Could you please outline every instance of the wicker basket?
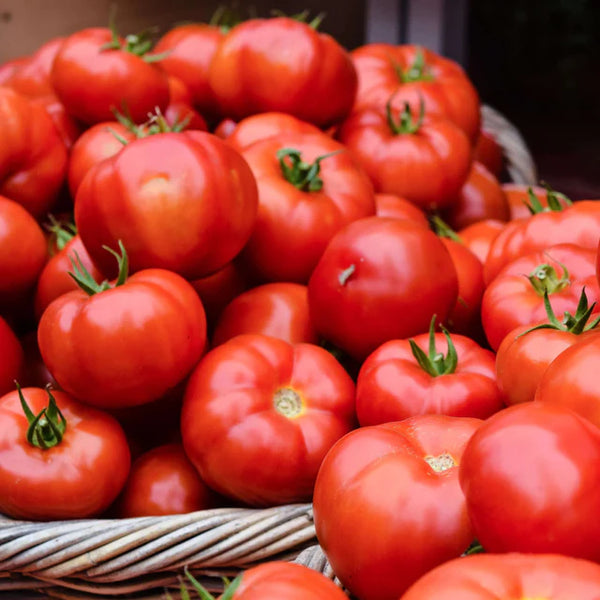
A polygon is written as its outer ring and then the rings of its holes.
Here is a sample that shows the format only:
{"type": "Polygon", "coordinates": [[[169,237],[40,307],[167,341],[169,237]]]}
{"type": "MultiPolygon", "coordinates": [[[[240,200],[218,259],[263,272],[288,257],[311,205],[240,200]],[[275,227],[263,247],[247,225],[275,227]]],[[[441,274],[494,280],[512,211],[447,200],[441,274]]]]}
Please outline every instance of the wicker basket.
{"type": "MultiPolygon", "coordinates": [[[[127,519],[101,519],[55,522],[21,522],[0,517],[0,596],[9,599],[49,597],[70,600],[95,600],[110,598],[137,598],[147,600],[165,600],[164,589],[178,587],[183,568],[186,564],[208,589],[221,590],[223,576],[233,576],[243,569],[258,563],[273,559],[293,560],[322,572],[333,579],[334,575],[316,539],[310,503],[263,509],[216,509],[166,517],[150,517],[127,519]]],[[[537,181],[535,166],[530,153],[519,131],[498,112],[487,106],[482,106],[483,126],[495,135],[504,152],[508,176],[513,182],[534,185],[537,181]]]]}

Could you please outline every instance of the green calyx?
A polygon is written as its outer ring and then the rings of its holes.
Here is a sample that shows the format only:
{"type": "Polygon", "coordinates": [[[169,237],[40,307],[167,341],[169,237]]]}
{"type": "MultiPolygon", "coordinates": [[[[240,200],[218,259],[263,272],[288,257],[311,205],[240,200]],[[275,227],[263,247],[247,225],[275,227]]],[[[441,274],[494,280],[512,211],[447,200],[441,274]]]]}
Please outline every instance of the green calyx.
{"type": "Polygon", "coordinates": [[[429,216],[429,221],[430,225],[433,230],[439,237],[446,238],[450,239],[458,243],[463,244],[463,241],[457,233],[438,215],[434,214],[429,216]]]}
{"type": "Polygon", "coordinates": [[[412,115],[409,103],[405,101],[403,110],[395,117],[392,113],[392,102],[395,94],[391,96],[386,105],[386,116],[388,125],[390,129],[395,135],[408,134],[415,134],[421,127],[423,123],[425,111],[425,104],[422,98],[420,99],[419,115],[416,122],[412,115]]]}
{"type": "Polygon", "coordinates": [[[596,305],[596,302],[589,306],[585,288],[583,288],[574,315],[567,311],[564,312],[562,321],[558,320],[551,305],[548,292],[544,292],[544,305],[546,310],[548,322],[533,327],[521,333],[518,337],[539,329],[549,329],[567,332],[577,335],[596,328],[600,322],[600,316],[596,317],[593,321],[588,322],[596,305]]]}
{"type": "Polygon", "coordinates": [[[97,283],[83,264],[79,256],[76,252],[68,256],[74,271],[69,271],[68,273],[82,290],[91,296],[122,285],[126,282],[128,274],[128,256],[121,240],[118,243],[120,253],[105,245],[102,247],[113,255],[116,259],[118,263],[118,277],[113,285],[107,279],[101,283],[97,283]]]}
{"type": "MultiPolygon", "coordinates": [[[[216,598],[191,574],[186,565],[184,572],[187,580],[192,586],[198,597],[202,600],[216,600],[216,598]]],[[[223,592],[219,597],[219,600],[231,600],[234,594],[241,582],[241,575],[230,582],[227,578],[223,578],[225,588],[223,592]]],[[[191,600],[190,593],[184,581],[181,579],[179,592],[180,596],[180,600],[191,600]]],[[[167,591],[166,596],[167,600],[173,600],[172,596],[167,591]]]]}
{"type": "Polygon", "coordinates": [[[561,212],[567,207],[572,205],[572,201],[565,195],[552,189],[547,183],[543,183],[544,186],[547,192],[547,206],[543,206],[538,196],[533,191],[532,187],[528,187],[528,201],[524,201],[525,205],[531,214],[533,215],[545,212],[561,212]]]}
{"type": "Polygon", "coordinates": [[[208,24],[219,29],[223,34],[227,34],[232,28],[242,22],[243,20],[238,11],[233,8],[223,5],[219,5],[213,14],[208,24]]]}
{"type": "Polygon", "coordinates": [[[19,383],[15,382],[22,408],[29,424],[26,435],[28,443],[43,450],[47,450],[61,443],[67,426],[67,422],[64,416],[58,407],[49,385],[46,388],[49,398],[48,406],[43,408],[36,416],[32,411],[26,401],[19,383]]]}
{"type": "Polygon", "coordinates": [[[284,178],[295,187],[301,191],[312,192],[320,191],[323,186],[323,180],[319,177],[320,171],[320,165],[321,161],[342,151],[338,150],[318,157],[312,164],[302,161],[300,151],[292,148],[282,148],[276,154],[284,178]]]}
{"type": "Polygon", "coordinates": [[[66,222],[61,222],[58,220],[52,214],[48,214],[49,223],[44,224],[44,228],[49,232],[55,241],[55,244],[58,250],[62,250],[65,246],[77,233],[77,229],[74,223],[66,222]]]}
{"type": "Polygon", "coordinates": [[[537,293],[541,296],[545,294],[551,294],[560,292],[570,285],[569,273],[565,265],[559,263],[563,271],[562,276],[559,276],[555,268],[549,264],[545,263],[536,267],[528,276],[529,281],[537,293]]]}
{"type": "Polygon", "coordinates": [[[433,377],[455,373],[458,362],[458,357],[455,347],[448,331],[442,325],[441,329],[447,341],[448,351],[446,356],[436,350],[435,329],[436,315],[434,315],[431,321],[429,331],[429,345],[427,354],[419,347],[412,338],[409,342],[413,355],[423,370],[433,377]]]}
{"type": "MultiPolygon", "coordinates": [[[[169,125],[158,105],[153,113],[149,113],[147,121],[139,125],[135,123],[126,107],[123,108],[123,113],[112,107],[112,112],[118,122],[139,139],[153,135],[164,133],[181,133],[188,125],[192,115],[189,115],[180,121],[175,122],[173,125],[169,125]]],[[[117,132],[109,128],[113,136],[124,146],[129,144],[129,140],[126,139],[117,132]]]]}
{"type": "Polygon", "coordinates": [[[405,83],[409,83],[421,81],[432,81],[434,78],[427,63],[426,65],[423,49],[419,47],[416,51],[414,62],[408,69],[404,70],[396,63],[392,64],[400,82],[405,83]]]}
{"type": "Polygon", "coordinates": [[[285,12],[275,9],[271,11],[272,16],[277,17],[284,17],[289,18],[296,21],[308,24],[312,29],[317,30],[326,16],[324,12],[320,13],[310,21],[307,21],[311,12],[307,9],[299,13],[291,15],[287,15],[285,12]]]}

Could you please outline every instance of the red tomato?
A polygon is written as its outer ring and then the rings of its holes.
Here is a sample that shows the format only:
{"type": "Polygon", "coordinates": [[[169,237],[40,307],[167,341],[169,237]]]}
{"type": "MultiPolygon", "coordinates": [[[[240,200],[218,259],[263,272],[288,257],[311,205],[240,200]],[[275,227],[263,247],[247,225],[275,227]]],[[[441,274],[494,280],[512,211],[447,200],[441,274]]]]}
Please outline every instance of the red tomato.
{"type": "Polygon", "coordinates": [[[70,114],[89,125],[113,119],[112,110],[126,111],[136,123],[143,122],[149,113],[157,107],[163,112],[169,101],[169,90],[167,76],[161,68],[150,62],[138,36],[128,36],[124,40],[107,28],[85,28],[67,37],[59,49],[52,66],[51,81],[57,95],[70,114]]]}
{"type": "Polygon", "coordinates": [[[163,269],[149,269],[138,272],[127,279],[126,256],[121,245],[123,256],[119,261],[119,277],[114,286],[95,283],[89,274],[78,276],[85,288],[62,295],[50,304],[41,317],[38,328],[38,338],[41,354],[49,370],[63,389],[86,403],[104,408],[117,408],[143,404],[159,398],[183,379],[200,359],[206,345],[206,322],[201,302],[191,285],[177,274],[163,269]]]}
{"type": "Polygon", "coordinates": [[[421,101],[424,100],[428,113],[444,116],[452,121],[464,131],[471,140],[475,140],[479,132],[480,118],[478,94],[474,87],[459,64],[422,47],[410,45],[396,45],[375,43],[362,46],[352,51],[351,55],[358,74],[359,85],[354,110],[359,111],[369,107],[384,108],[390,97],[394,93],[394,107],[401,107],[408,101],[416,112],[421,101]]]}
{"type": "Polygon", "coordinates": [[[550,363],[543,375],[536,390],[535,400],[547,405],[572,409],[600,428],[600,395],[595,377],[597,366],[600,359],[600,332],[593,332],[562,352],[550,363]]]}
{"type": "MultiPolygon", "coordinates": [[[[510,206],[510,220],[525,218],[529,218],[532,214],[528,207],[531,203],[531,192],[534,196],[537,203],[538,202],[543,209],[548,208],[548,197],[549,191],[545,188],[538,186],[530,186],[521,184],[509,183],[501,185],[510,206]]],[[[556,197],[557,202],[565,208],[569,205],[568,201],[562,194],[556,197]]]]}
{"type": "Polygon", "coordinates": [[[24,388],[22,394],[32,413],[28,419],[22,407],[18,391],[13,391],[0,398],[0,512],[17,519],[52,520],[82,518],[97,516],[111,504],[123,487],[130,468],[130,453],[124,433],[117,421],[105,413],[77,402],[66,393],[58,391],[52,392],[56,405],[49,399],[50,393],[40,388],[24,388]],[[34,430],[30,425],[32,419],[43,413],[34,430]],[[56,435],[48,421],[53,422],[61,435],[56,435]],[[32,441],[28,441],[28,429],[32,434],[32,441]]]}
{"type": "Polygon", "coordinates": [[[215,94],[221,114],[238,119],[257,113],[274,111],[285,112],[323,128],[341,121],[350,113],[356,92],[357,78],[349,53],[329,35],[318,32],[308,24],[286,17],[267,19],[251,19],[233,27],[219,46],[210,65],[209,84],[215,94]]]}
{"type": "Polygon", "coordinates": [[[215,495],[202,481],[197,472],[185,454],[180,444],[169,444],[156,447],[140,456],[133,462],[128,479],[119,501],[118,514],[120,518],[180,514],[211,508],[215,505],[215,495]]]}
{"type": "Polygon", "coordinates": [[[129,143],[119,153],[93,166],[79,186],[75,203],[75,220],[82,240],[94,262],[107,274],[115,273],[112,258],[103,248],[104,244],[115,249],[119,239],[127,246],[132,271],[154,267],[172,270],[190,279],[199,278],[217,271],[237,255],[250,236],[256,217],[258,201],[255,179],[245,160],[224,142],[212,134],[196,131],[152,135],[129,143]]]}
{"type": "Polygon", "coordinates": [[[457,274],[451,258],[443,243],[433,232],[415,227],[409,222],[385,217],[371,217],[351,223],[334,236],[314,270],[308,285],[310,314],[316,329],[324,338],[358,359],[363,359],[385,341],[405,338],[427,331],[433,314],[437,315],[440,322],[444,322],[455,304],[458,294],[457,274]]]}
{"type": "Polygon", "coordinates": [[[459,598],[466,600],[498,600],[510,598],[557,600],[566,600],[572,598],[579,600],[596,600],[600,593],[600,566],[592,562],[561,555],[512,553],[510,554],[477,554],[452,560],[430,571],[420,579],[402,596],[400,600],[455,600],[459,598]]]}
{"type": "Polygon", "coordinates": [[[0,65],[0,85],[5,86],[17,71],[21,66],[26,64],[30,58],[29,56],[22,56],[5,62],[0,65]]]}
{"type": "Polygon", "coordinates": [[[8,88],[0,87],[0,119],[3,124],[3,141],[0,151],[0,194],[8,197],[22,205],[35,217],[40,217],[48,211],[57,197],[65,177],[67,162],[67,151],[51,119],[42,105],[20,95],[8,88]]]}
{"type": "Polygon", "coordinates": [[[164,116],[167,123],[170,127],[179,127],[184,126],[183,128],[187,130],[207,131],[208,126],[204,118],[188,104],[184,102],[170,102],[165,112],[164,116]]]}
{"type": "Polygon", "coordinates": [[[496,177],[481,163],[474,161],[467,179],[460,191],[457,199],[444,213],[444,218],[453,229],[460,229],[479,221],[487,219],[493,219],[501,221],[508,221],[510,217],[510,208],[504,193],[496,177]]]}
{"type": "Polygon", "coordinates": [[[304,342],[316,344],[319,340],[310,319],[307,290],[306,286],[298,284],[281,282],[262,285],[249,290],[234,298],[222,312],[216,324],[212,340],[215,347],[238,335],[249,333],[258,333],[273,336],[293,344],[304,342]]]}
{"type": "Polygon", "coordinates": [[[533,325],[545,319],[546,313],[544,294],[547,293],[555,313],[561,316],[567,312],[574,314],[584,287],[591,303],[600,300],[600,291],[595,273],[596,252],[573,244],[560,244],[518,258],[505,266],[488,286],[484,292],[481,307],[482,324],[488,341],[493,350],[497,350],[507,334],[519,325],[533,325]]]}
{"type": "Polygon", "coordinates": [[[482,164],[497,178],[501,176],[504,166],[504,153],[502,148],[496,139],[495,134],[482,128],[478,134],[474,150],[474,159],[482,164]]]}
{"type": "Polygon", "coordinates": [[[376,192],[398,194],[423,209],[432,210],[447,207],[454,202],[467,178],[471,164],[471,146],[465,133],[448,119],[432,117],[413,119],[407,106],[400,115],[394,116],[388,103],[388,109],[369,108],[353,113],[342,125],[338,133],[339,139],[355,154],[373,182],[376,192]]]}
{"type": "Polygon", "coordinates": [[[251,236],[242,253],[242,259],[252,273],[261,281],[289,281],[306,283],[331,238],[348,223],[375,213],[373,188],[368,178],[351,153],[324,133],[314,134],[283,133],[255,143],[242,152],[256,178],[259,198],[258,216],[251,236]]]}
{"type": "Polygon", "coordinates": [[[233,132],[237,126],[237,122],[230,118],[225,118],[216,126],[213,133],[222,139],[227,139],[233,132]]]}
{"type": "Polygon", "coordinates": [[[282,134],[322,134],[321,130],[316,126],[301,120],[289,114],[277,112],[266,112],[244,118],[238,123],[234,127],[230,134],[226,136],[227,142],[238,151],[242,151],[255,142],[282,134]]]}
{"type": "Polygon", "coordinates": [[[459,335],[450,336],[447,332],[434,334],[433,326],[428,334],[421,334],[409,340],[391,340],[382,345],[365,360],[360,370],[357,381],[356,408],[360,425],[365,426],[401,420],[413,416],[425,414],[441,414],[459,417],[472,417],[484,419],[503,408],[502,396],[496,382],[494,355],[469,338],[459,335]]]}
{"type": "Polygon", "coordinates": [[[82,132],[82,125],[67,113],[65,107],[55,95],[51,94],[43,97],[36,98],[32,101],[41,105],[50,117],[62,141],[67,149],[70,150],[82,132]]]}
{"type": "MultiPolygon", "coordinates": [[[[20,338],[20,343],[24,353],[24,362],[18,380],[21,385],[25,387],[34,387],[45,388],[49,383],[53,389],[57,389],[58,385],[48,370],[41,357],[37,340],[37,330],[33,330],[26,334],[20,338]]],[[[14,390],[14,381],[13,379],[11,389],[14,390]]]]}
{"type": "Polygon", "coordinates": [[[465,246],[471,250],[479,259],[484,265],[491,245],[496,236],[504,229],[505,223],[492,219],[487,219],[473,224],[459,231],[458,234],[465,246]]]}
{"type": "Polygon", "coordinates": [[[205,482],[219,493],[254,506],[265,506],[310,501],[319,465],[330,447],[354,426],[354,383],[343,368],[329,352],[312,344],[292,344],[276,338],[258,334],[239,335],[210,351],[200,362],[192,374],[185,393],[181,419],[182,437],[185,451],[205,482]]]}
{"type": "Polygon", "coordinates": [[[415,417],[398,422],[360,428],[345,436],[328,453],[320,469],[315,488],[313,503],[317,537],[337,576],[353,595],[364,600],[395,600],[419,577],[437,565],[459,555],[467,549],[473,538],[464,498],[459,486],[458,471],[465,445],[480,425],[480,420],[437,415],[415,417]]]}
{"type": "Polygon", "coordinates": [[[24,353],[20,343],[15,334],[4,319],[0,316],[0,395],[4,395],[15,388],[14,382],[21,376],[25,366],[24,361],[24,353]]]}
{"type": "Polygon", "coordinates": [[[218,112],[216,100],[208,81],[210,65],[224,34],[219,27],[200,23],[192,23],[174,27],[160,38],[153,51],[160,54],[167,53],[160,63],[161,67],[170,75],[174,76],[181,80],[190,92],[192,104],[204,115],[214,118],[218,112]]]}
{"type": "Polygon", "coordinates": [[[415,225],[425,229],[430,229],[429,223],[425,214],[421,209],[402,197],[392,194],[387,194],[379,193],[375,195],[376,211],[376,215],[382,217],[389,217],[407,220],[415,225]]]}
{"type": "Polygon", "coordinates": [[[528,402],[502,410],[485,421],[467,444],[459,470],[460,481],[476,537],[487,552],[503,552],[556,553],[599,561],[600,557],[600,521],[596,517],[600,496],[600,430],[585,419],[565,408],[537,402],[528,402]]]}
{"type": "Polygon", "coordinates": [[[484,279],[488,285],[505,265],[521,256],[559,244],[569,243],[596,250],[598,246],[600,235],[600,203],[593,200],[582,200],[561,210],[555,210],[538,213],[527,219],[519,219],[509,222],[492,243],[484,267],[484,279]]]}

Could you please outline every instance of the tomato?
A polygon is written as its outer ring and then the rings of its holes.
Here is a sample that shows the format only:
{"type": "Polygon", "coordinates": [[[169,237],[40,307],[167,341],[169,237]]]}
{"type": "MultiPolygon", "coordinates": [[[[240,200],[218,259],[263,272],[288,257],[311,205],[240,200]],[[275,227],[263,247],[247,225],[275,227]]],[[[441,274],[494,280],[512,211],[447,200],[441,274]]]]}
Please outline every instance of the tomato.
{"type": "Polygon", "coordinates": [[[459,192],[457,200],[444,212],[444,219],[455,229],[460,229],[479,221],[487,219],[493,219],[501,221],[508,221],[510,216],[510,209],[504,193],[497,179],[483,164],[473,160],[470,172],[466,181],[459,192]]]}
{"type": "Polygon", "coordinates": [[[426,599],[453,600],[460,598],[467,600],[502,600],[509,598],[555,600],[567,600],[573,598],[580,600],[595,600],[600,593],[600,566],[593,562],[561,555],[509,553],[511,554],[477,554],[452,560],[432,570],[421,578],[402,596],[400,600],[422,600],[426,599]]]}
{"type": "Polygon", "coordinates": [[[183,450],[181,444],[168,444],[156,447],[144,453],[133,462],[129,476],[118,503],[118,513],[120,518],[180,514],[212,508],[216,500],[214,493],[204,484],[183,450]]]}
{"type": "Polygon", "coordinates": [[[186,389],[181,417],[182,438],[185,451],[205,482],[219,493],[254,506],[267,506],[310,501],[319,465],[330,447],[354,426],[354,383],[343,368],[329,352],[312,344],[293,344],[258,333],[238,336],[208,352],[193,371],[186,389]]]}
{"type": "Polygon", "coordinates": [[[360,370],[357,381],[356,407],[359,424],[365,426],[401,420],[412,416],[426,414],[441,414],[459,417],[472,417],[484,419],[501,409],[503,405],[502,395],[496,382],[494,355],[469,338],[459,335],[450,335],[446,332],[434,334],[433,319],[429,334],[421,334],[409,340],[392,340],[383,344],[367,357],[360,370]]]}
{"type": "Polygon", "coordinates": [[[504,166],[504,152],[497,140],[494,132],[482,128],[477,137],[474,149],[474,159],[482,164],[497,178],[501,176],[504,166]]]}
{"type": "MultiPolygon", "coordinates": [[[[532,213],[528,207],[532,201],[531,194],[533,194],[536,200],[544,209],[548,208],[548,194],[552,195],[552,191],[539,186],[529,186],[521,184],[509,183],[501,185],[510,206],[510,219],[513,220],[523,218],[529,218],[532,213]]],[[[556,200],[562,207],[566,208],[569,204],[568,200],[562,195],[555,195],[556,200]]]]}
{"type": "MultiPolygon", "coordinates": [[[[34,387],[45,388],[49,383],[53,389],[57,389],[58,385],[48,370],[41,357],[37,340],[37,330],[33,330],[24,335],[19,339],[24,355],[23,365],[18,380],[21,385],[25,387],[34,387]]],[[[14,391],[14,379],[10,388],[14,391]]]]}
{"type": "Polygon", "coordinates": [[[107,283],[96,284],[89,273],[80,267],[76,274],[82,289],[64,294],[51,303],[43,313],[38,326],[39,347],[44,361],[62,389],[89,404],[103,408],[124,407],[147,403],[160,397],[182,380],[200,359],[206,345],[206,323],[202,305],[192,286],[177,274],[163,269],[143,270],[127,278],[127,259],[122,244],[119,259],[119,277],[113,287],[107,283]]]}
{"type": "Polygon", "coordinates": [[[164,112],[169,102],[169,90],[167,77],[162,69],[148,60],[147,47],[140,36],[127,36],[124,40],[107,28],[98,27],[79,30],[66,38],[59,49],[52,66],[51,79],[54,90],[69,113],[86,124],[90,125],[113,119],[113,109],[127,112],[135,123],[143,122],[148,114],[157,107],[164,112]]]}
{"type": "Polygon", "coordinates": [[[20,378],[23,372],[25,366],[24,361],[24,352],[18,339],[6,321],[0,316],[0,395],[3,395],[14,389],[14,381],[20,378]]]}
{"type": "Polygon", "coordinates": [[[561,210],[553,210],[540,212],[527,219],[519,219],[509,222],[492,243],[484,267],[484,278],[488,285],[504,266],[518,257],[562,243],[570,243],[595,250],[598,246],[600,235],[600,203],[593,200],[582,200],[561,210]]]}
{"type": "Polygon", "coordinates": [[[222,139],[226,139],[232,134],[235,129],[237,125],[236,121],[230,118],[225,118],[219,122],[219,123],[214,129],[213,133],[222,139]]]}
{"type": "Polygon", "coordinates": [[[393,194],[387,194],[380,193],[375,194],[376,212],[376,216],[389,217],[407,220],[415,225],[424,229],[430,229],[429,223],[425,214],[422,210],[404,198],[393,194]]]}
{"type": "Polygon", "coordinates": [[[22,96],[8,88],[0,87],[0,119],[3,124],[3,141],[0,151],[0,194],[8,197],[22,205],[35,217],[40,217],[48,211],[57,197],[65,177],[67,162],[67,151],[51,119],[42,105],[22,96]]]}
{"type": "Polygon", "coordinates": [[[407,419],[403,421],[361,428],[343,437],[325,457],[316,482],[313,502],[315,526],[317,537],[336,575],[354,596],[366,600],[396,600],[415,580],[435,566],[460,555],[471,544],[473,533],[467,513],[465,500],[459,486],[458,473],[465,445],[480,425],[481,420],[438,415],[427,415],[407,419]]]}
{"type": "Polygon", "coordinates": [[[306,283],[332,236],[349,223],[363,217],[373,215],[375,211],[374,194],[370,181],[351,153],[324,133],[314,134],[283,133],[251,145],[242,152],[256,178],[259,198],[258,216],[252,234],[241,255],[250,272],[260,281],[281,281],[306,283]]]}
{"type": "Polygon", "coordinates": [[[358,359],[363,359],[385,341],[406,338],[427,331],[433,314],[437,314],[439,322],[444,322],[455,304],[458,294],[458,285],[456,271],[451,258],[443,243],[433,232],[415,227],[409,222],[386,217],[369,217],[350,224],[333,237],[314,270],[308,284],[309,309],[315,328],[324,338],[358,359]]]}
{"type": "Polygon", "coordinates": [[[207,131],[208,126],[204,118],[188,104],[184,102],[170,102],[166,110],[164,116],[169,126],[174,127],[179,127],[184,125],[184,129],[190,130],[207,131]]]}
{"type": "Polygon", "coordinates": [[[174,27],[162,36],[154,48],[154,52],[165,55],[160,62],[161,67],[170,75],[174,76],[181,80],[190,92],[192,104],[204,115],[213,119],[217,114],[217,105],[215,97],[209,83],[209,68],[219,45],[225,36],[220,28],[208,24],[196,23],[191,23],[174,27]]]}
{"type": "Polygon", "coordinates": [[[187,131],[179,133],[162,133],[138,139],[128,144],[117,154],[95,165],[80,184],[75,201],[75,219],[79,233],[91,257],[103,272],[114,273],[112,258],[103,248],[103,244],[116,249],[119,238],[128,249],[132,271],[154,267],[172,270],[189,279],[199,278],[217,271],[238,254],[250,236],[256,217],[258,202],[256,184],[250,168],[240,154],[214,135],[198,131],[187,131]]]}
{"type": "Polygon", "coordinates": [[[0,195],[0,245],[3,250],[0,254],[0,305],[19,299],[33,290],[39,275],[43,268],[46,261],[46,242],[44,234],[40,226],[24,207],[0,195]]]}
{"type": "Polygon", "coordinates": [[[256,113],[276,111],[287,113],[321,127],[326,127],[341,121],[349,114],[353,104],[357,85],[357,76],[349,53],[328,34],[320,33],[306,23],[285,16],[266,19],[251,19],[233,27],[218,47],[210,65],[209,84],[215,94],[221,115],[239,119],[256,113]]]}
{"type": "Polygon", "coordinates": [[[279,338],[293,344],[304,342],[316,344],[319,340],[310,319],[306,286],[300,284],[280,282],[262,285],[249,290],[236,297],[225,307],[216,324],[212,340],[214,345],[219,345],[237,335],[248,333],[259,333],[279,338]]]}
{"type": "Polygon", "coordinates": [[[496,236],[504,229],[505,223],[494,219],[485,219],[485,220],[474,223],[459,231],[458,234],[463,243],[477,256],[482,263],[485,263],[491,245],[496,236]]]}
{"type": "Polygon", "coordinates": [[[0,65],[0,85],[5,86],[21,66],[27,64],[30,57],[28,56],[22,56],[5,62],[0,65]]]}
{"type": "Polygon", "coordinates": [[[562,352],[551,362],[542,376],[536,391],[535,400],[545,405],[572,409],[600,428],[600,396],[596,382],[595,375],[600,355],[600,332],[591,333],[562,352]]]}
{"type": "Polygon", "coordinates": [[[314,125],[299,119],[289,114],[277,112],[266,112],[244,118],[238,123],[234,127],[230,134],[226,136],[227,142],[238,151],[242,151],[255,142],[285,133],[304,134],[318,134],[322,133],[320,129],[314,125]]]}
{"type": "Polygon", "coordinates": [[[388,102],[387,109],[369,108],[354,113],[342,124],[337,137],[355,154],[373,182],[376,192],[398,194],[423,209],[432,210],[449,206],[454,202],[467,178],[471,163],[471,146],[465,133],[449,120],[427,116],[413,119],[408,106],[398,115],[394,115],[388,102]]]}
{"type": "Polygon", "coordinates": [[[391,95],[395,94],[393,102],[395,107],[402,107],[407,101],[416,112],[422,99],[424,100],[428,113],[443,116],[449,119],[464,131],[471,140],[475,140],[479,132],[480,119],[479,100],[476,90],[459,64],[424,48],[412,45],[395,45],[380,43],[374,43],[362,46],[352,51],[351,55],[358,74],[359,85],[354,110],[359,111],[369,107],[384,108],[391,95]]]}
{"type": "Polygon", "coordinates": [[[130,453],[123,430],[113,418],[101,411],[84,405],[62,391],[49,392],[39,388],[24,388],[21,393],[32,414],[26,415],[21,402],[19,391],[13,391],[0,398],[0,512],[17,519],[40,520],[75,519],[98,516],[111,504],[123,487],[130,468],[130,453]],[[32,427],[33,416],[42,416],[36,425],[32,427]]]}
{"type": "Polygon", "coordinates": [[[66,108],[54,94],[51,94],[46,96],[35,98],[33,102],[41,105],[50,117],[58,133],[60,138],[67,149],[70,150],[82,132],[82,125],[66,112],[66,108]]]}
{"type": "Polygon", "coordinates": [[[528,402],[506,408],[487,419],[473,435],[466,447],[459,470],[460,484],[465,496],[469,515],[476,537],[487,552],[502,552],[556,553],[598,561],[600,557],[600,522],[596,517],[600,493],[600,430],[585,419],[568,409],[539,402],[528,402]]]}
{"type": "Polygon", "coordinates": [[[546,317],[544,294],[548,294],[554,312],[562,317],[565,312],[574,313],[584,287],[591,303],[600,300],[600,291],[595,273],[596,251],[569,244],[560,244],[518,258],[505,266],[488,286],[484,292],[481,307],[482,324],[488,341],[493,350],[497,350],[505,336],[518,325],[532,325],[541,321],[546,317]]]}

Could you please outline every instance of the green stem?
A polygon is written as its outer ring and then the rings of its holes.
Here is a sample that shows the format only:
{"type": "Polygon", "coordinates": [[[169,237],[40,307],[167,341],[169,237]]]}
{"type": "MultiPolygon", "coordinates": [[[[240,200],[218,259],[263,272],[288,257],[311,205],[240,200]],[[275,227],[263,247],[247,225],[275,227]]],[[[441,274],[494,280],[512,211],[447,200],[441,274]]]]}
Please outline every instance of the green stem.
{"type": "Polygon", "coordinates": [[[538,214],[544,212],[561,212],[567,207],[572,205],[572,201],[565,195],[552,189],[547,183],[542,182],[547,192],[547,206],[544,206],[538,196],[533,191],[532,186],[527,189],[528,201],[524,201],[524,204],[532,215],[538,214]]]}
{"type": "Polygon", "coordinates": [[[405,101],[404,107],[397,118],[392,113],[392,102],[395,95],[394,93],[388,101],[386,105],[386,116],[388,125],[390,129],[395,135],[408,134],[416,134],[423,124],[425,109],[424,99],[420,96],[420,104],[419,115],[416,122],[412,115],[409,103],[405,101]]]}
{"type": "Polygon", "coordinates": [[[463,244],[464,242],[460,237],[438,214],[433,214],[429,216],[429,221],[434,232],[440,237],[447,238],[452,240],[458,243],[463,244]]]}
{"type": "Polygon", "coordinates": [[[278,151],[276,155],[284,178],[295,187],[301,191],[312,192],[320,191],[323,186],[323,180],[319,177],[320,171],[320,165],[321,161],[342,151],[338,150],[318,157],[312,164],[302,161],[300,151],[293,148],[283,148],[278,151]]]}
{"type": "Polygon", "coordinates": [[[48,214],[49,223],[44,224],[44,228],[54,237],[55,243],[58,250],[62,250],[66,245],[77,233],[77,229],[75,223],[66,223],[58,221],[52,214],[48,214]]]}
{"type": "Polygon", "coordinates": [[[436,349],[435,329],[436,315],[434,315],[431,321],[429,331],[429,345],[427,354],[419,347],[412,338],[409,342],[413,355],[423,370],[433,377],[454,373],[458,363],[458,358],[455,346],[447,330],[443,326],[441,328],[447,342],[448,350],[446,357],[436,349]]]}
{"type": "Polygon", "coordinates": [[[424,53],[422,48],[418,47],[416,51],[414,62],[404,71],[400,65],[393,61],[393,66],[400,83],[409,83],[421,81],[432,81],[434,78],[430,71],[429,67],[426,63],[424,53]]]}
{"type": "Polygon", "coordinates": [[[560,278],[554,267],[549,264],[538,265],[530,274],[528,278],[535,291],[540,295],[557,293],[563,290],[570,285],[569,273],[565,265],[559,263],[562,268],[563,273],[560,278]]]}

